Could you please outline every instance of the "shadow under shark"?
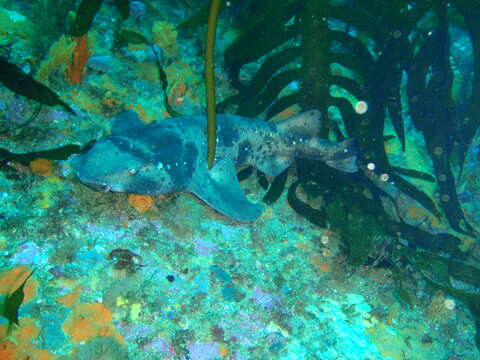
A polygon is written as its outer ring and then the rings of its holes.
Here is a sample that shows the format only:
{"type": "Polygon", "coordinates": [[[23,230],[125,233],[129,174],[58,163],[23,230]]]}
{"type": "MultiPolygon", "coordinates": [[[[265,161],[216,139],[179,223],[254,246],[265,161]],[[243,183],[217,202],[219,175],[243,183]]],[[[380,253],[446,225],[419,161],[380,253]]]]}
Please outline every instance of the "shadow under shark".
{"type": "Polygon", "coordinates": [[[262,214],[263,206],[249,201],[244,194],[236,175],[236,169],[244,165],[250,165],[267,174],[274,177],[290,166],[295,158],[305,158],[323,161],[331,167],[347,172],[357,172],[355,143],[352,138],[339,143],[318,138],[321,116],[319,111],[311,110],[278,123],[272,123],[234,115],[217,114],[217,146],[215,163],[212,169],[207,169],[206,126],[206,115],[184,116],[161,121],[148,125],[143,124],[136,113],[130,110],[118,115],[113,122],[111,135],[97,141],[87,153],[75,156],[72,162],[79,178],[85,185],[102,192],[112,191],[146,195],[158,195],[181,191],[191,192],[217,211],[231,218],[242,221],[254,221],[262,214]]]}

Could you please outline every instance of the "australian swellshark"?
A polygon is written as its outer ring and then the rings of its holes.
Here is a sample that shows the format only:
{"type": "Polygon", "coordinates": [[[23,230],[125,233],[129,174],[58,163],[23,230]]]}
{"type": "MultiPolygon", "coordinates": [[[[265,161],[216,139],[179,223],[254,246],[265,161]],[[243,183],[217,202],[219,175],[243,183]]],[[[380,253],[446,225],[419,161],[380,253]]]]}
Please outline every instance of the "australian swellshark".
{"type": "Polygon", "coordinates": [[[74,158],[73,165],[81,182],[96,190],[131,193],[142,195],[158,195],[181,191],[191,192],[217,211],[231,218],[242,221],[254,221],[262,214],[263,206],[249,201],[244,194],[236,175],[236,169],[244,165],[250,165],[274,178],[291,165],[295,158],[319,159],[330,166],[346,172],[354,172],[358,170],[356,163],[356,148],[352,139],[337,143],[318,138],[321,116],[319,111],[311,110],[278,123],[267,122],[234,115],[217,114],[217,143],[216,158],[212,169],[207,169],[206,130],[206,115],[184,116],[160,121],[147,125],[143,124],[135,113],[130,110],[118,115],[113,122],[111,135],[97,141],[89,151],[74,158]]]}

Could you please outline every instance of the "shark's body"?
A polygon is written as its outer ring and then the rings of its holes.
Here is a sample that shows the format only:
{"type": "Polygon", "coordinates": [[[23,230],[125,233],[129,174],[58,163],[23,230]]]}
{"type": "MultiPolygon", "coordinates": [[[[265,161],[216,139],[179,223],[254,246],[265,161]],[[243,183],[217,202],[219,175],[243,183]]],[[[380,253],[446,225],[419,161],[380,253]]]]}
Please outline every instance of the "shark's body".
{"type": "Polygon", "coordinates": [[[323,160],[330,166],[349,172],[357,171],[355,149],[351,140],[336,143],[316,138],[320,124],[320,112],[313,110],[276,124],[233,115],[217,114],[217,146],[214,167],[208,170],[206,158],[206,115],[185,116],[157,122],[150,125],[143,125],[132,111],[123,112],[114,122],[111,135],[100,140],[86,153],[74,159],[74,166],[81,181],[96,190],[132,193],[146,195],[157,195],[181,191],[191,192],[218,211],[229,217],[243,221],[253,221],[261,215],[264,206],[249,201],[245,196],[236,176],[236,168],[245,165],[250,165],[271,176],[276,176],[289,166],[297,157],[323,160]]]}

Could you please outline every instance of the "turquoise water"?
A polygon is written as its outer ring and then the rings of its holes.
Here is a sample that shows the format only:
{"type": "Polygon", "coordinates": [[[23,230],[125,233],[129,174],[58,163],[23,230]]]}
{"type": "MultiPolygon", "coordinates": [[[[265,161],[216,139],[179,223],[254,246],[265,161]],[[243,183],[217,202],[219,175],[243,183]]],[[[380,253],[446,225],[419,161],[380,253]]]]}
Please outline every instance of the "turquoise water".
{"type": "Polygon", "coordinates": [[[210,0],[159,1],[4,1],[0,1],[0,258],[0,360],[82,359],[249,360],[277,359],[362,360],[480,359],[477,325],[480,314],[479,219],[479,68],[478,64],[480,5],[475,1],[389,1],[241,0],[220,2],[213,64],[216,113],[243,116],[239,118],[220,117],[216,128],[216,152],[212,169],[207,164],[207,122],[184,121],[208,111],[204,73],[207,24],[210,0]]]}

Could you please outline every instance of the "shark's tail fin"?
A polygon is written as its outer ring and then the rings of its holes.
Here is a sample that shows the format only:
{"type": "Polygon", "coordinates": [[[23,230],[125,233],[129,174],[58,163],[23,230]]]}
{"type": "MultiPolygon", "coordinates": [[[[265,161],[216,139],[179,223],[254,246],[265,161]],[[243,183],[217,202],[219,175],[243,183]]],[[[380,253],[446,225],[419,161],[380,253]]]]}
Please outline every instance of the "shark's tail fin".
{"type": "Polygon", "coordinates": [[[359,171],[356,162],[357,158],[358,148],[355,139],[348,139],[338,143],[316,137],[308,139],[305,143],[297,144],[296,151],[296,156],[300,158],[314,159],[323,161],[329,166],[345,172],[354,172],[359,171]]]}
{"type": "Polygon", "coordinates": [[[357,160],[358,147],[356,141],[353,139],[348,139],[334,145],[335,147],[332,152],[327,154],[322,160],[328,165],[339,170],[346,172],[352,173],[358,171],[357,160]]]}
{"type": "Polygon", "coordinates": [[[359,170],[356,163],[357,155],[357,146],[354,139],[349,139],[338,143],[323,139],[317,138],[320,132],[321,120],[321,112],[318,110],[310,110],[287,119],[277,124],[277,129],[286,136],[289,142],[287,146],[293,153],[287,153],[282,157],[277,156],[273,159],[268,160],[265,164],[260,164],[266,173],[276,176],[279,172],[290,165],[294,157],[322,160],[328,165],[339,170],[347,172],[355,172],[359,170]],[[294,145],[292,150],[291,145],[294,145]]]}

